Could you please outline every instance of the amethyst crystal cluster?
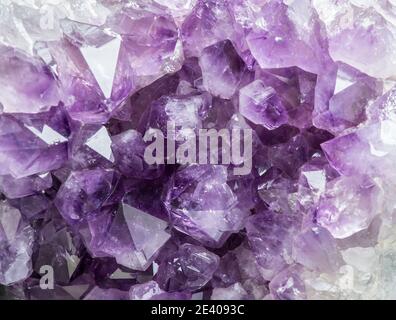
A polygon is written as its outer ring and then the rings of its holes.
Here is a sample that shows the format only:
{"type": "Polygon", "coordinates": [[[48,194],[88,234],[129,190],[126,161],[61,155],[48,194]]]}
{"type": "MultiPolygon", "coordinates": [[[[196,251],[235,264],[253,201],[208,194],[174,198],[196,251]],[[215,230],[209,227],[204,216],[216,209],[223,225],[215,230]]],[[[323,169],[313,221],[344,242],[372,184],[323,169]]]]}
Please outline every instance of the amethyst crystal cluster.
{"type": "Polygon", "coordinates": [[[7,0],[0,3],[0,299],[396,299],[396,197],[396,1],[392,0],[121,0],[25,1],[7,0]],[[203,129],[224,129],[243,128],[253,130],[250,173],[236,176],[231,165],[145,161],[146,131],[158,129],[164,132],[165,145],[171,138],[165,124],[174,121],[179,139],[203,129]]]}

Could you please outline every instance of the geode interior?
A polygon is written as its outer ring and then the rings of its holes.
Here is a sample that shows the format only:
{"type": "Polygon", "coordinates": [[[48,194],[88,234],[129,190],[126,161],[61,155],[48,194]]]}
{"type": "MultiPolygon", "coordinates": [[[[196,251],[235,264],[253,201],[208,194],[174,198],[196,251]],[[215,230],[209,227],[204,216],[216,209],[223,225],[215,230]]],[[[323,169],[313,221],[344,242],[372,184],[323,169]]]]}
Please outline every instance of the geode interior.
{"type": "MultiPolygon", "coordinates": [[[[370,1],[345,0],[127,0],[23,1],[0,1],[0,299],[369,299],[396,299],[396,197],[396,2],[392,0],[370,1]],[[149,163],[144,155],[149,145],[145,133],[162,131],[165,145],[177,135],[176,148],[203,129],[230,130],[241,128],[252,130],[251,171],[247,174],[235,175],[237,163],[223,164],[182,163],[175,161],[149,163]],[[169,122],[176,124],[173,135],[165,130],[169,122]]],[[[224,142],[209,154],[219,155],[224,142]]]]}

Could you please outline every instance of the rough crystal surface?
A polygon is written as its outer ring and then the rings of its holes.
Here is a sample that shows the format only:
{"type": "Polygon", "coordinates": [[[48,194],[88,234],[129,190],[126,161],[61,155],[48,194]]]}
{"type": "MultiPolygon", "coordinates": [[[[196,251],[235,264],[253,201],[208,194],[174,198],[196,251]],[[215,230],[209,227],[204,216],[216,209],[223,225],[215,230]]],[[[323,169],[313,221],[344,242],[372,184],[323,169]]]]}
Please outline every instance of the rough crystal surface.
{"type": "Polygon", "coordinates": [[[262,81],[256,80],[240,90],[240,98],[239,102],[241,114],[254,123],[261,125],[270,130],[277,128],[286,123],[287,123],[287,113],[281,101],[277,96],[276,91],[271,87],[265,87],[262,81]]]}
{"type": "Polygon", "coordinates": [[[22,221],[21,213],[16,209],[12,207],[9,203],[2,201],[0,204],[0,244],[1,248],[0,261],[0,283],[4,285],[10,285],[28,278],[32,271],[32,266],[31,257],[33,249],[33,229],[24,221],[22,221]]]}
{"type": "Polygon", "coordinates": [[[225,167],[221,166],[199,166],[193,165],[182,169],[175,174],[169,188],[169,192],[167,196],[166,205],[175,228],[210,246],[218,246],[224,243],[231,233],[240,230],[243,225],[244,218],[250,213],[238,207],[237,197],[227,183],[227,172],[225,167]]]}
{"type": "Polygon", "coordinates": [[[187,291],[192,292],[201,288],[209,282],[218,266],[219,262],[218,256],[202,247],[189,244],[184,244],[177,249],[177,251],[172,253],[162,261],[156,274],[156,278],[161,288],[170,292],[177,291],[187,291]]]}
{"type": "Polygon", "coordinates": [[[368,1],[358,0],[116,0],[30,1],[0,0],[0,299],[170,300],[197,299],[396,299],[396,223],[395,219],[396,161],[396,6],[395,0],[368,1]],[[52,290],[42,289],[42,276],[48,266],[53,272],[52,290]],[[203,144],[200,134],[215,133],[203,144]],[[235,173],[245,164],[244,174],[235,173]],[[235,133],[243,133],[235,144],[235,133]]]}

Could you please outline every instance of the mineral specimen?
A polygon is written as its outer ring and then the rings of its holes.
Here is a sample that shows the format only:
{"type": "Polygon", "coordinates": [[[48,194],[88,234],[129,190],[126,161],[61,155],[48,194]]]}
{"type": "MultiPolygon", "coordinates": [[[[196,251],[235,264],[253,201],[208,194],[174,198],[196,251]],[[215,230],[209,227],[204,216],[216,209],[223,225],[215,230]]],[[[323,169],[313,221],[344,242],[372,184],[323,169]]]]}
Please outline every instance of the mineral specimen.
{"type": "Polygon", "coordinates": [[[394,0],[371,1],[351,0],[123,0],[30,1],[7,0],[0,3],[0,299],[166,300],[207,299],[396,299],[396,223],[395,218],[396,160],[396,4],[394,0]],[[234,141],[236,131],[243,138],[234,141]]]}

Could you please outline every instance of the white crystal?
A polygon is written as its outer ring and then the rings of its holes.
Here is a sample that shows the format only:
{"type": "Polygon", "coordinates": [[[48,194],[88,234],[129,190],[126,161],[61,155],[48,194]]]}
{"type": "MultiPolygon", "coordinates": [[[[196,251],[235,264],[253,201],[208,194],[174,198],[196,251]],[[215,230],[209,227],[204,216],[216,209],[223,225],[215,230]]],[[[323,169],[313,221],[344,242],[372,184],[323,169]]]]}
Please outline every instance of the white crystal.
{"type": "Polygon", "coordinates": [[[116,70],[119,52],[120,51],[121,41],[119,38],[114,38],[114,39],[103,45],[99,47],[95,47],[91,46],[82,47],[80,50],[84,58],[91,70],[103,93],[106,98],[110,98],[112,91],[114,78],[116,70]]]}
{"type": "Polygon", "coordinates": [[[142,265],[146,264],[146,261],[150,260],[162,245],[170,238],[170,234],[165,231],[168,225],[165,221],[155,217],[129,205],[123,203],[123,213],[135,247],[142,255],[142,265]]]}
{"type": "Polygon", "coordinates": [[[90,148],[95,151],[106,159],[112,162],[114,162],[114,158],[111,147],[111,143],[112,143],[111,139],[107,130],[103,125],[98,131],[87,140],[85,144],[90,148]]]}

